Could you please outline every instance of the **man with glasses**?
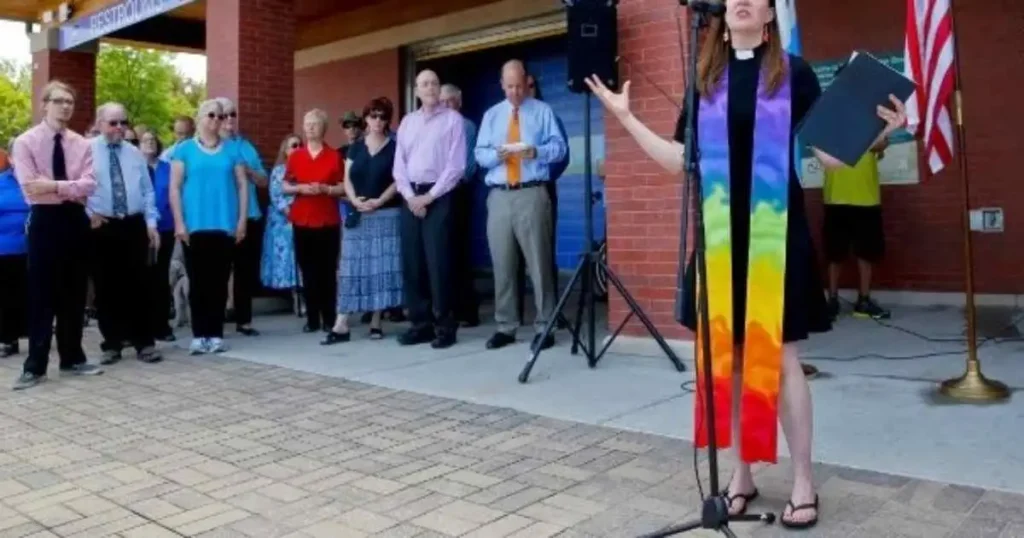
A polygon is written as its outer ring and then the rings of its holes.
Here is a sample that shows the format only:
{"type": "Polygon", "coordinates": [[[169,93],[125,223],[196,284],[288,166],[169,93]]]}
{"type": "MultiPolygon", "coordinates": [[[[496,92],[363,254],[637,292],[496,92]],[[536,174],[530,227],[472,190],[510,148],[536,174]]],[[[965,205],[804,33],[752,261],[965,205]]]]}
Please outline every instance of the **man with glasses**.
{"type": "Polygon", "coordinates": [[[155,348],[154,341],[149,325],[145,300],[147,287],[145,277],[150,254],[159,250],[160,237],[156,227],[159,215],[156,209],[154,188],[149,177],[148,166],[141,152],[123,136],[130,126],[125,108],[119,103],[106,103],[97,109],[97,124],[101,135],[91,140],[94,172],[97,187],[86,203],[91,223],[92,270],[98,323],[101,336],[102,364],[109,365],[121,361],[123,342],[128,341],[135,348],[138,360],[148,363],[160,362],[161,357],[155,348]]]}
{"type": "Polygon", "coordinates": [[[234,310],[234,320],[237,332],[246,336],[258,336],[259,332],[252,327],[252,301],[260,282],[259,272],[264,224],[262,212],[256,188],[266,188],[268,184],[268,176],[257,150],[251,142],[239,134],[237,109],[233,101],[227,98],[222,97],[216,99],[222,108],[221,129],[221,136],[230,150],[234,151],[240,158],[245,167],[248,184],[248,219],[245,236],[242,242],[236,246],[233,264],[233,280],[232,291],[234,310]]]}
{"type": "Polygon", "coordinates": [[[15,174],[31,210],[27,232],[28,249],[29,353],[20,376],[13,388],[19,390],[34,387],[46,379],[55,319],[57,343],[61,374],[84,376],[101,374],[103,369],[87,363],[82,346],[83,320],[85,310],[89,229],[89,218],[85,211],[85,203],[95,188],[91,142],[66,127],[74,112],[75,94],[71,87],[59,81],[51,81],[42,90],[43,121],[17,138],[13,153],[15,174]]]}

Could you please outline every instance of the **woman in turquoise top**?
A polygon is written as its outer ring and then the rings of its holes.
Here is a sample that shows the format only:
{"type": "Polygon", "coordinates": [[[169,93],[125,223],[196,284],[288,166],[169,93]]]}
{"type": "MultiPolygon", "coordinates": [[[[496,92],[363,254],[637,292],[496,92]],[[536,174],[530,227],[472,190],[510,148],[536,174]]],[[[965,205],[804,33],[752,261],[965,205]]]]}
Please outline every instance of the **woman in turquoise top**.
{"type": "Polygon", "coordinates": [[[193,340],[190,347],[191,354],[218,353],[228,350],[223,341],[223,328],[228,284],[234,247],[245,238],[248,197],[247,178],[243,164],[233,145],[225,143],[219,133],[220,123],[226,117],[218,101],[208,100],[200,105],[197,121],[198,129],[196,137],[179,143],[171,156],[170,201],[175,224],[175,238],[183,243],[186,268],[189,277],[193,340]]]}
{"type": "MultiPolygon", "coordinates": [[[[261,280],[264,287],[280,290],[296,290],[299,281],[295,257],[292,225],[288,218],[288,214],[295,196],[283,193],[283,186],[288,156],[303,144],[299,135],[292,134],[284,139],[279,150],[275,165],[271,173],[269,186],[270,204],[267,209],[266,228],[263,239],[261,265],[261,280]]],[[[298,297],[298,293],[293,293],[293,300],[296,307],[296,313],[300,313],[298,297]]]]}

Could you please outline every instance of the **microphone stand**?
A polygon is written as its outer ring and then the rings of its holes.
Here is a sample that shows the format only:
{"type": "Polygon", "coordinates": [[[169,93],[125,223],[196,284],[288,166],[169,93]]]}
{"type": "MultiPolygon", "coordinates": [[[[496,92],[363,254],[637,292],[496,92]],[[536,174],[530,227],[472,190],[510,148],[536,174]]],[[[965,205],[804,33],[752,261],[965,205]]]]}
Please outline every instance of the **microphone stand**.
{"type": "Polygon", "coordinates": [[[644,535],[640,538],[662,538],[703,528],[722,533],[729,538],[737,538],[729,526],[729,522],[754,522],[775,523],[774,513],[729,515],[730,504],[728,498],[719,489],[718,450],[715,425],[710,328],[708,306],[705,249],[705,230],[703,214],[703,198],[699,160],[700,156],[695,139],[697,91],[697,49],[700,30],[707,26],[711,17],[724,15],[725,9],[724,3],[704,0],[680,0],[680,4],[689,8],[689,56],[686,60],[687,86],[685,101],[686,111],[684,167],[685,175],[680,242],[680,264],[676,306],[676,319],[683,319],[686,255],[688,198],[687,193],[691,185],[695,192],[694,216],[696,224],[695,251],[699,302],[698,307],[701,352],[698,356],[702,362],[702,378],[694,381],[702,384],[706,412],[703,419],[707,429],[710,490],[709,495],[702,500],[701,518],[644,535]]]}

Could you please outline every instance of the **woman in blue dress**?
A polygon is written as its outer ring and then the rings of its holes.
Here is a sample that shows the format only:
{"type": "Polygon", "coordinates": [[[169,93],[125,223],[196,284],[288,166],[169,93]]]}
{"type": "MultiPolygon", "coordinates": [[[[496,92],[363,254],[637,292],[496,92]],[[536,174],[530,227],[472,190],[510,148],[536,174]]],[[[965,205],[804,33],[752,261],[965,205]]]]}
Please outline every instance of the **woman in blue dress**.
{"type": "Polygon", "coordinates": [[[291,134],[281,144],[269,182],[270,204],[268,208],[267,225],[263,240],[261,267],[261,281],[266,288],[280,290],[292,290],[296,314],[301,314],[297,290],[299,283],[299,277],[296,268],[292,225],[288,218],[289,211],[295,196],[283,192],[283,187],[288,156],[302,145],[301,137],[291,134]]]}

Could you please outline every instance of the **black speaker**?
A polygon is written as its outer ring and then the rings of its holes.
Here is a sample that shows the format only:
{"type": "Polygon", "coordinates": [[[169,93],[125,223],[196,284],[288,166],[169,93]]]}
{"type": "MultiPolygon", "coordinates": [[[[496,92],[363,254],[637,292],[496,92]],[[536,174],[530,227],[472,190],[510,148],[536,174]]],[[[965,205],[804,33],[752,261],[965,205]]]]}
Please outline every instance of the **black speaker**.
{"type": "Polygon", "coordinates": [[[574,93],[590,92],[584,80],[592,75],[597,75],[611,90],[617,90],[619,85],[617,19],[617,0],[566,0],[568,37],[567,42],[568,70],[568,88],[574,93]]]}

